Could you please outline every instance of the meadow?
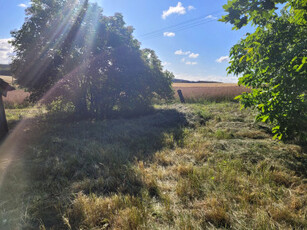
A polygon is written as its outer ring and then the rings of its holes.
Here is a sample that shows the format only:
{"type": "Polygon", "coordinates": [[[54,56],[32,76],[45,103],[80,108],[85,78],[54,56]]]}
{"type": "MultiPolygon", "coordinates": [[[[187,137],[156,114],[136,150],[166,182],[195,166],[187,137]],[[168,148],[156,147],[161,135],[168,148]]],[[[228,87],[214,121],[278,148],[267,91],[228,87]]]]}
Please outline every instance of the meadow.
{"type": "Polygon", "coordinates": [[[117,119],[101,121],[90,120],[84,121],[73,120],[68,114],[47,111],[39,107],[13,108],[7,109],[8,122],[12,131],[0,148],[0,229],[168,229],[307,229],[307,192],[306,166],[307,160],[306,147],[290,143],[286,144],[273,140],[268,125],[254,121],[255,112],[251,110],[240,110],[240,104],[231,101],[215,103],[203,100],[203,103],[194,103],[180,104],[176,102],[156,106],[152,113],[142,117],[127,119],[117,119]]]}

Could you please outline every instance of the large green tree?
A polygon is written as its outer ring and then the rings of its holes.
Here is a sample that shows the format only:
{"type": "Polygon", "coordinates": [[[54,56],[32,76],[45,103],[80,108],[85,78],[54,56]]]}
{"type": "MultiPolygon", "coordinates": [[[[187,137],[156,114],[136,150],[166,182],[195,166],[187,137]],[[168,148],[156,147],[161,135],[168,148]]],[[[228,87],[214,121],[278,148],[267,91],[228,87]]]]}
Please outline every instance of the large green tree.
{"type": "Polygon", "coordinates": [[[115,112],[120,112],[132,115],[136,113],[145,112],[150,106],[154,97],[168,98],[172,97],[171,79],[173,75],[163,69],[160,61],[151,49],[140,50],[140,43],[132,36],[133,28],[125,25],[122,15],[118,13],[110,17],[103,16],[102,10],[97,4],[93,4],[86,0],[32,0],[31,6],[26,10],[27,18],[21,29],[11,33],[14,39],[12,43],[17,54],[13,62],[13,72],[19,84],[30,91],[33,100],[52,95],[61,96],[66,100],[72,102],[76,112],[80,115],[102,118],[112,117],[115,112]]]}
{"type": "Polygon", "coordinates": [[[254,33],[248,33],[240,42],[233,46],[230,52],[231,61],[228,71],[237,75],[242,75],[239,79],[239,84],[252,88],[252,93],[245,93],[239,97],[242,103],[246,107],[256,107],[259,111],[257,119],[266,122],[271,122],[274,126],[273,131],[275,138],[286,139],[299,138],[306,141],[307,119],[307,106],[306,102],[307,80],[307,0],[229,0],[224,9],[228,14],[222,17],[221,21],[233,24],[233,29],[239,29],[247,24],[251,24],[256,27],[254,33]]]}

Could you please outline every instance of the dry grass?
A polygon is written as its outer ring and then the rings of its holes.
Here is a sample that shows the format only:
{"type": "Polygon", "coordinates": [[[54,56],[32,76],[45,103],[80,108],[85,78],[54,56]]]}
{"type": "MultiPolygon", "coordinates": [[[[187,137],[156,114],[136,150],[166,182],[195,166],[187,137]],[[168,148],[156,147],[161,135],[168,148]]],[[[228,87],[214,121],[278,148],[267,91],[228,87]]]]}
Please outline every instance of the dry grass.
{"type": "MultiPolygon", "coordinates": [[[[240,110],[238,103],[217,103],[159,106],[155,114],[135,119],[97,122],[87,121],[76,122],[50,117],[46,114],[39,115],[30,131],[20,131],[20,135],[25,132],[29,135],[20,137],[24,144],[22,156],[8,167],[5,179],[0,189],[0,228],[13,229],[17,226],[27,229],[121,229],[307,229],[307,192],[306,175],[307,154],[302,146],[286,144],[272,140],[269,133],[253,120],[254,114],[251,110],[240,110]]],[[[9,109],[8,114],[15,112],[9,109]]]]}
{"type": "Polygon", "coordinates": [[[3,100],[6,106],[9,106],[21,104],[31,95],[29,93],[24,91],[25,90],[18,89],[17,90],[11,91],[7,93],[7,97],[4,97],[3,100]]]}
{"type": "Polygon", "coordinates": [[[0,78],[7,82],[7,83],[12,84],[12,80],[13,80],[12,76],[8,76],[0,75],[0,78]]]}
{"type": "MultiPolygon", "coordinates": [[[[173,83],[173,87],[175,91],[179,90],[179,88],[182,92],[182,93],[186,100],[196,100],[200,99],[215,100],[224,100],[226,99],[231,100],[235,97],[243,93],[244,92],[250,92],[250,90],[244,87],[231,83],[173,83]]],[[[178,97],[177,93],[176,92],[176,97],[178,97]]]]}
{"type": "MultiPolygon", "coordinates": [[[[22,104],[25,100],[27,98],[31,95],[30,94],[21,89],[18,89],[18,85],[17,87],[15,86],[17,89],[13,91],[8,92],[7,97],[4,97],[3,100],[7,109],[9,106],[9,108],[22,104]]],[[[0,78],[7,82],[7,83],[12,84],[12,77],[10,76],[6,76],[0,75],[0,78]]]]}
{"type": "Polygon", "coordinates": [[[142,206],[142,201],[137,198],[129,196],[122,196],[114,195],[110,197],[98,197],[95,195],[89,196],[79,193],[73,202],[71,208],[67,210],[66,214],[63,217],[64,222],[69,229],[80,229],[80,225],[84,229],[105,229],[111,226],[116,229],[137,229],[144,225],[146,213],[142,206]]]}

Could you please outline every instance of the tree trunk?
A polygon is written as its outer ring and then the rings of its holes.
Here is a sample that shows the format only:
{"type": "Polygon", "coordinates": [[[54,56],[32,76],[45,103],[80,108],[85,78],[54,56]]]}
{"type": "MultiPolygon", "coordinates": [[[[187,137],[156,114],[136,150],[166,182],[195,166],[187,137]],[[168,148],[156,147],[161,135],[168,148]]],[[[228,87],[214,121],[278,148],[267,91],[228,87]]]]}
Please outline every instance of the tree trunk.
{"type": "Polygon", "coordinates": [[[0,95],[0,141],[5,137],[8,132],[8,126],[6,118],[4,106],[2,98],[2,95],[0,95]]]}

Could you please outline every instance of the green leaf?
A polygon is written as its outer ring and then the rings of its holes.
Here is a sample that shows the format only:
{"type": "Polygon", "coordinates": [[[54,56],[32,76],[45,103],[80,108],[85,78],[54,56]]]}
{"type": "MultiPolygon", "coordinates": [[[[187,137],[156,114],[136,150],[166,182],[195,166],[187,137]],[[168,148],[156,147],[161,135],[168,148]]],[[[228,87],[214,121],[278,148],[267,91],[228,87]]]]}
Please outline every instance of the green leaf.
{"type": "Polygon", "coordinates": [[[298,72],[303,68],[304,64],[304,63],[300,65],[296,70],[296,72],[298,72]]]}
{"type": "Polygon", "coordinates": [[[278,138],[278,134],[275,134],[273,137],[274,140],[278,138]]]}
{"type": "Polygon", "coordinates": [[[293,58],[290,63],[291,65],[298,57],[297,56],[293,58]]]}
{"type": "Polygon", "coordinates": [[[267,116],[263,116],[262,121],[262,122],[266,122],[268,120],[269,116],[270,115],[265,115],[267,116]]]}
{"type": "Polygon", "coordinates": [[[241,63],[245,56],[244,54],[240,59],[239,62],[241,63]]]}
{"type": "Polygon", "coordinates": [[[255,42],[252,43],[256,45],[258,46],[261,46],[261,43],[255,41],[255,42]]]}

